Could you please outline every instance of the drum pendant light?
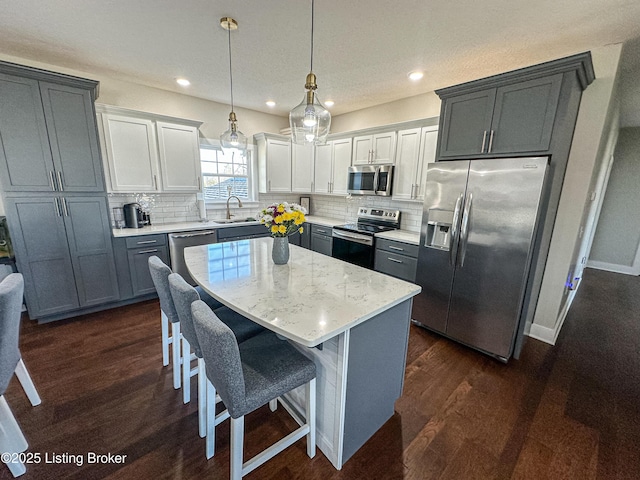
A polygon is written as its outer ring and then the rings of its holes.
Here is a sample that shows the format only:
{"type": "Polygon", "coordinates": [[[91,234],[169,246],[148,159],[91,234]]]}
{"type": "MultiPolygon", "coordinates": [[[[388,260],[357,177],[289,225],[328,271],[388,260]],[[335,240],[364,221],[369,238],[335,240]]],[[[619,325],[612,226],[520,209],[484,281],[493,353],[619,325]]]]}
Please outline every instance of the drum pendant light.
{"type": "Polygon", "coordinates": [[[310,72],[306,78],[305,88],[307,91],[302,102],[291,110],[289,116],[293,144],[311,144],[318,145],[325,144],[330,127],[331,119],[331,115],[327,109],[321,104],[317,97],[316,92],[317,87],[315,74],[313,72],[313,44],[314,22],[314,0],[312,0],[311,23],[311,65],[310,72]]]}
{"type": "Polygon", "coordinates": [[[229,61],[231,111],[229,115],[229,128],[225,132],[221,134],[220,139],[221,146],[225,151],[236,152],[245,155],[247,148],[247,138],[237,127],[237,119],[234,111],[233,90],[232,64],[231,43],[231,30],[238,30],[238,25],[237,21],[230,17],[224,17],[220,19],[220,24],[228,33],[229,61]]]}

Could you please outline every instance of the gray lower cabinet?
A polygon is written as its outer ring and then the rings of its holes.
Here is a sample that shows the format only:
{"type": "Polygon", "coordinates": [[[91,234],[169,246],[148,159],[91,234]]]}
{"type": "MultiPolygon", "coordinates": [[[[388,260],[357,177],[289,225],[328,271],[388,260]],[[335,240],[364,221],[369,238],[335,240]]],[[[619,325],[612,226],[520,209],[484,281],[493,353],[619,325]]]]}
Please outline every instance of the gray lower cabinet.
{"type": "Polygon", "coordinates": [[[155,287],[150,274],[148,263],[148,259],[152,256],[157,256],[164,262],[170,265],[167,242],[167,235],[163,234],[154,234],[125,238],[127,260],[131,284],[131,295],[134,297],[156,293],[155,287]]]}
{"type": "Polygon", "coordinates": [[[310,244],[311,250],[330,256],[332,255],[333,240],[332,237],[332,228],[321,225],[311,224],[310,228],[311,232],[310,244]]]}
{"type": "Polygon", "coordinates": [[[375,265],[374,270],[408,281],[415,282],[417,267],[418,246],[386,239],[376,239],[375,265]]]}
{"type": "Polygon", "coordinates": [[[296,233],[289,236],[289,242],[294,245],[300,246],[307,249],[310,249],[310,237],[311,237],[309,224],[305,222],[302,226],[304,231],[301,233],[296,233]]]}
{"type": "Polygon", "coordinates": [[[6,68],[4,63],[0,62],[0,163],[0,181],[5,192],[82,192],[91,193],[104,192],[105,188],[99,151],[92,93],[98,83],[86,80],[86,88],[81,88],[1,73],[6,68]]]}
{"type": "Polygon", "coordinates": [[[99,196],[71,196],[58,195],[38,197],[7,197],[5,206],[15,248],[18,268],[25,278],[25,298],[30,317],[34,319],[99,305],[119,300],[119,292],[111,240],[106,198],[99,196]]]}
{"type": "Polygon", "coordinates": [[[260,224],[258,225],[235,225],[217,229],[217,238],[218,242],[224,242],[254,238],[265,237],[270,235],[269,230],[264,225],[260,224]]]}

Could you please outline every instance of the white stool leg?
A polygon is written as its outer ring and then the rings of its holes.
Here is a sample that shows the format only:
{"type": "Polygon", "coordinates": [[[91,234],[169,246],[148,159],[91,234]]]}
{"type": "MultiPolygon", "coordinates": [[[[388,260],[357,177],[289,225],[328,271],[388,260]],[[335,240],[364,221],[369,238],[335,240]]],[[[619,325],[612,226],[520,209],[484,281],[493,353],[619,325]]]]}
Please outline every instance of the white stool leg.
{"type": "Polygon", "coordinates": [[[173,377],[174,389],[179,389],[181,386],[181,374],[180,370],[181,360],[180,349],[181,341],[180,326],[179,322],[171,322],[172,334],[172,349],[173,377]]]}
{"type": "Polygon", "coordinates": [[[41,404],[41,399],[26,368],[22,359],[20,359],[15,369],[15,373],[33,407],[41,404]]]}
{"type": "Polygon", "coordinates": [[[309,432],[307,435],[307,453],[310,458],[314,457],[316,453],[316,380],[314,377],[306,386],[306,409],[307,423],[309,426],[309,432]]]}
{"type": "Polygon", "coordinates": [[[277,409],[277,397],[276,399],[270,400],[269,403],[269,407],[272,412],[276,411],[277,409]]]}
{"type": "Polygon", "coordinates": [[[206,385],[207,383],[206,400],[207,404],[206,409],[206,458],[209,459],[213,457],[215,453],[215,433],[216,421],[215,417],[216,395],[216,390],[212,383],[207,378],[206,385]]]}
{"type": "Polygon", "coordinates": [[[5,464],[7,465],[9,469],[13,476],[14,477],[18,477],[26,473],[26,466],[21,462],[17,461],[9,463],[5,464]]]}
{"type": "Polygon", "coordinates": [[[207,393],[206,391],[207,387],[207,382],[205,362],[203,358],[197,358],[198,366],[198,407],[199,429],[199,435],[202,439],[206,437],[207,416],[207,407],[206,403],[207,393]]]}
{"type": "Polygon", "coordinates": [[[191,364],[190,360],[191,354],[191,350],[190,345],[187,340],[183,336],[182,341],[182,378],[183,386],[182,384],[183,394],[183,403],[186,404],[190,402],[191,395],[190,394],[190,387],[191,383],[190,380],[191,364]]]}
{"type": "Polygon", "coordinates": [[[231,418],[231,474],[230,476],[231,480],[241,480],[243,475],[242,473],[243,467],[243,454],[244,420],[244,416],[235,419],[231,418]]]}
{"type": "MultiPolygon", "coordinates": [[[[14,417],[4,396],[0,396],[0,452],[5,453],[19,453],[23,452],[28,448],[28,444],[17,422],[14,417]]],[[[14,477],[24,474],[27,471],[25,465],[21,462],[5,463],[14,477]]]]}
{"type": "Polygon", "coordinates": [[[162,341],[162,346],[163,366],[169,366],[169,344],[172,343],[172,339],[169,336],[169,330],[168,319],[165,313],[161,310],[161,319],[162,341]]]}

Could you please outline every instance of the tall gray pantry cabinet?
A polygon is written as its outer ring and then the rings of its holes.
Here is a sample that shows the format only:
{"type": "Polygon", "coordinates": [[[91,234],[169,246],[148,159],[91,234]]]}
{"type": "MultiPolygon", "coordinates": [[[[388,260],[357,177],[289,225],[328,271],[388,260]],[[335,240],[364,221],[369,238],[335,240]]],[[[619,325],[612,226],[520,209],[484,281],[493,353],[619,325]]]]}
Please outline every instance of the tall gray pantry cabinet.
{"type": "Polygon", "coordinates": [[[32,319],[60,318],[82,309],[118,300],[119,293],[111,239],[109,216],[96,128],[94,106],[98,82],[0,61],[0,180],[9,226],[14,243],[18,268],[25,278],[25,296],[28,312],[32,319]]]}

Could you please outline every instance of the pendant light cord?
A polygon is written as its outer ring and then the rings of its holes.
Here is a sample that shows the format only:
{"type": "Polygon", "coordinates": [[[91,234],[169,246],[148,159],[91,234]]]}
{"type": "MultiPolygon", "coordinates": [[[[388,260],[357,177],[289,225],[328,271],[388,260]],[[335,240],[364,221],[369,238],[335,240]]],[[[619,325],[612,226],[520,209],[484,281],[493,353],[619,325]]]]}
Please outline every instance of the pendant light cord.
{"type": "Polygon", "coordinates": [[[229,58],[229,62],[230,84],[230,88],[231,92],[230,96],[231,100],[231,111],[233,112],[234,109],[233,90],[232,65],[231,48],[231,42],[230,37],[231,33],[231,29],[229,27],[228,32],[228,36],[229,58]]]}
{"type": "Polygon", "coordinates": [[[314,37],[314,0],[312,0],[312,4],[311,21],[312,25],[311,26],[311,66],[310,71],[313,72],[313,57],[314,47],[313,49],[314,43],[313,45],[314,37]]]}

